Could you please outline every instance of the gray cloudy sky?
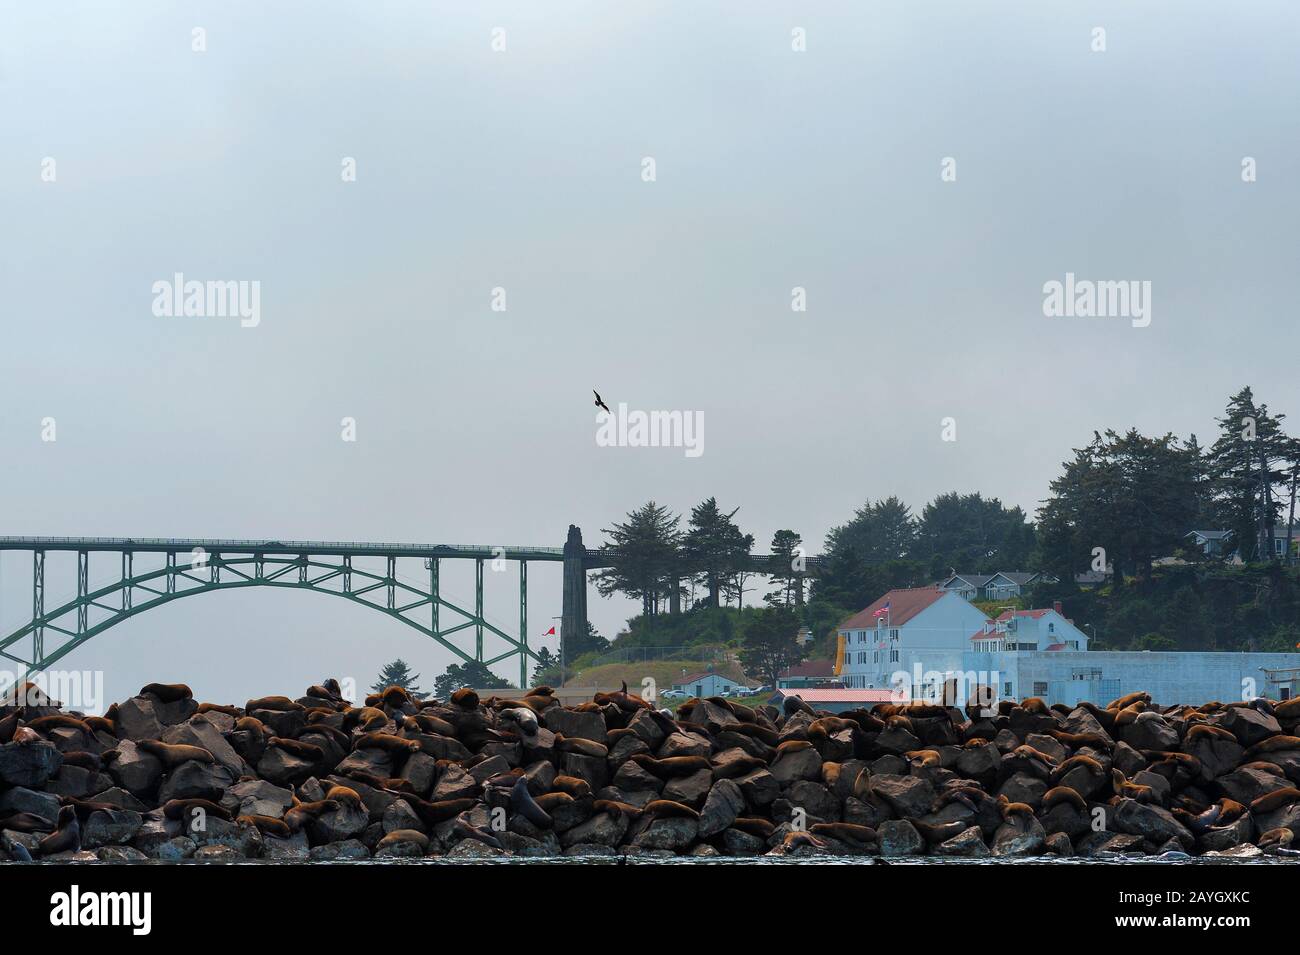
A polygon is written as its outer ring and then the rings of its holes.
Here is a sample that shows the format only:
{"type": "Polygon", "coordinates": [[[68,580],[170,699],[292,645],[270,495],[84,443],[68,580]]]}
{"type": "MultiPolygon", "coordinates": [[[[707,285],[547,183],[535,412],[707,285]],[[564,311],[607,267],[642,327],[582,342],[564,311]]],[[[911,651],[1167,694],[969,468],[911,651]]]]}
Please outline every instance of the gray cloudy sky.
{"type": "MultiPolygon", "coordinates": [[[[650,497],[681,511],[713,493],[763,545],[783,526],[815,542],[865,500],[896,493],[917,508],[943,490],[980,491],[1033,510],[1069,450],[1106,426],[1209,435],[1229,393],[1249,382],[1273,408],[1296,415],[1296,224],[1300,219],[1300,11],[1294,3],[817,3],[345,3],[0,3],[0,444],[4,534],[210,536],[560,545],[571,522],[597,544],[600,528],[650,497]],[[612,404],[703,412],[705,451],[596,447],[592,387],[612,404]],[[191,278],[261,281],[261,323],[153,316],[151,286],[178,271],[191,278]],[[1153,321],[1043,317],[1042,285],[1071,271],[1081,278],[1150,280],[1153,321]],[[808,312],[790,311],[792,287],[807,288],[808,312]],[[957,159],[957,182],[940,182],[942,157],[957,159]],[[356,417],[358,441],[340,441],[342,417],[356,417]],[[957,418],[958,441],[939,440],[943,417],[957,418]],[[356,157],[357,182],[341,182],[341,159],[356,157]],[[508,312],[488,308],[495,286],[507,289],[508,312]],[[1258,160],[1258,182],[1242,183],[1244,156],[1258,160]],[[57,419],[57,442],[41,442],[42,418],[57,419]],[[791,51],[792,28],[807,30],[807,52],[791,51]],[[193,27],[206,28],[207,52],[191,51],[193,27]],[[656,159],[657,182],[641,181],[644,156],[656,159]],[[492,28],[506,29],[506,51],[491,50],[492,28]],[[57,181],[41,181],[44,158],[56,160],[57,181]],[[1097,26],[1106,29],[1106,52],[1091,51],[1097,26]]],[[[257,590],[181,600],[108,631],[64,662],[105,671],[110,699],[152,680],[185,680],[209,700],[297,690],[332,673],[368,683],[379,665],[401,654],[431,682],[450,656],[415,632],[370,611],[310,594],[257,590]]],[[[8,633],[31,616],[26,555],[3,554],[0,623],[8,633]]],[[[560,612],[558,568],[531,567],[533,638],[560,612]]],[[[491,615],[507,624],[517,618],[513,571],[488,583],[491,615]]],[[[634,608],[591,593],[593,622],[610,636],[634,608]]],[[[472,601],[469,564],[445,588],[472,601]]],[[[51,600],[69,594],[74,577],[51,578],[51,600]]]]}

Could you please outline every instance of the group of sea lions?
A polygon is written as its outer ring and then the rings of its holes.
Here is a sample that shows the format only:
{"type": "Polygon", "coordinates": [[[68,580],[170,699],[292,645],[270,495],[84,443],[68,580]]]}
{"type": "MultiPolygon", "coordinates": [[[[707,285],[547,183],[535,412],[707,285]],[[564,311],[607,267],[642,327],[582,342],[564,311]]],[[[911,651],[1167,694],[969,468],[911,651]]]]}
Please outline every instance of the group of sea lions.
{"type": "Polygon", "coordinates": [[[1158,706],[1143,692],[1107,704],[1048,705],[1038,698],[1002,702],[992,710],[904,702],[830,714],[790,696],[781,709],[717,697],[687,700],[673,713],[621,688],[574,707],[563,707],[548,686],[487,700],[464,688],[446,700],[420,699],[396,685],[352,703],[332,679],[298,697],[266,696],[237,707],[197,702],[185,684],[150,684],[100,717],[66,712],[30,684],[0,703],[0,853],[14,861],[50,858],[226,858],[260,854],[284,859],[411,855],[645,853],[756,855],[760,854],[1117,855],[1167,853],[1300,854],[1300,700],[1158,706]]]}

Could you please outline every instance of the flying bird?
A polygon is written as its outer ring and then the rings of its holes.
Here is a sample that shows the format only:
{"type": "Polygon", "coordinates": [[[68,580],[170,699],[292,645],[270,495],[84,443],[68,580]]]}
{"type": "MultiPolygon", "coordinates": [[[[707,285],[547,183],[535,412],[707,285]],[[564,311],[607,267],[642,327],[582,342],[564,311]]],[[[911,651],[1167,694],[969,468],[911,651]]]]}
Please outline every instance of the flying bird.
{"type": "Polygon", "coordinates": [[[595,396],[594,404],[598,407],[602,409],[607,413],[612,413],[608,407],[603,401],[598,392],[593,389],[593,393],[595,396]]]}

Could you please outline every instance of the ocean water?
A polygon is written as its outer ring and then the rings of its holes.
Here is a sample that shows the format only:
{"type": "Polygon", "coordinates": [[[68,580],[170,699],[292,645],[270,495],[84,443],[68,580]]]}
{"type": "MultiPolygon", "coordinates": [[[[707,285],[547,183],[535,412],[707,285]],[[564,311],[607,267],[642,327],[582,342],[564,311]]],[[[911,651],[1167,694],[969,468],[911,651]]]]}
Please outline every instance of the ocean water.
{"type": "MultiPolygon", "coordinates": [[[[1049,865],[1056,866],[1136,865],[1159,866],[1189,865],[1219,867],[1274,865],[1300,865],[1300,853],[1294,856],[1264,856],[1250,859],[1193,857],[1179,855],[1148,857],[1115,857],[1103,859],[1055,856],[969,859],[928,857],[823,856],[796,858],[773,856],[749,857],[682,857],[662,858],[643,856],[568,856],[485,858],[458,858],[436,857],[319,861],[272,860],[206,861],[185,860],[181,861],[107,862],[92,861],[50,863],[56,865],[102,867],[125,866],[131,867],[180,866],[220,867],[237,866],[271,867],[282,866],[494,866],[596,865],[763,866],[997,866],[1049,865]]],[[[38,863],[0,863],[4,865],[42,865],[38,863]]]]}

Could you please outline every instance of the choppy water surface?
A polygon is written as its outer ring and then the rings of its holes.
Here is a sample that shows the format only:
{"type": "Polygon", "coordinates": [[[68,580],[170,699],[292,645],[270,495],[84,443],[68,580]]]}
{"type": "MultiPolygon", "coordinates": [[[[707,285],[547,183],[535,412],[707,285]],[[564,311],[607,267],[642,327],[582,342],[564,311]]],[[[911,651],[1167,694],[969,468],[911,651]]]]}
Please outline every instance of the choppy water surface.
{"type": "MultiPolygon", "coordinates": [[[[156,861],[121,863],[87,862],[66,862],[60,864],[95,866],[318,866],[364,866],[387,865],[407,866],[474,865],[490,866],[549,865],[695,865],[858,866],[958,866],[987,865],[999,866],[1044,865],[1060,866],[1139,865],[1171,866],[1176,865],[1220,866],[1300,865],[1300,856],[1287,857],[1269,856],[1246,859],[1179,856],[1160,857],[1064,858],[1058,856],[968,859],[928,857],[893,857],[886,860],[870,856],[822,856],[795,858],[773,856],[751,857],[682,857],[614,856],[594,855],[587,856],[510,857],[506,858],[458,858],[436,857],[320,861],[268,860],[243,860],[235,862],[156,861]]],[[[27,866],[33,863],[8,863],[27,866]]]]}

